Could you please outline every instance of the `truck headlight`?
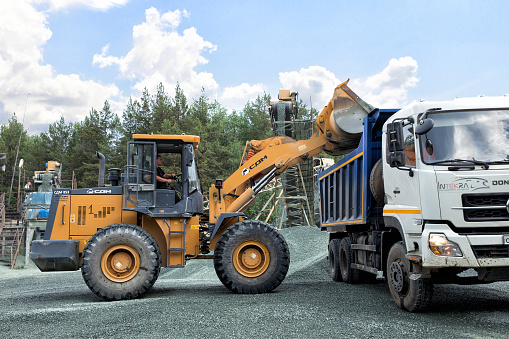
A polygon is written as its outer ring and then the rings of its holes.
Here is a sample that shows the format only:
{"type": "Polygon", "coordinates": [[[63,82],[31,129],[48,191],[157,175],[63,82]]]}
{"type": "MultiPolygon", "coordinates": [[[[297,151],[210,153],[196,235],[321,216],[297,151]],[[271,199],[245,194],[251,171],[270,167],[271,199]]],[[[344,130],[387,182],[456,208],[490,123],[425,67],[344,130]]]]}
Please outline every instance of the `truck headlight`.
{"type": "Polygon", "coordinates": [[[458,245],[447,238],[445,234],[439,233],[431,233],[429,236],[429,247],[432,252],[437,255],[443,256],[462,257],[463,255],[458,245]]]}

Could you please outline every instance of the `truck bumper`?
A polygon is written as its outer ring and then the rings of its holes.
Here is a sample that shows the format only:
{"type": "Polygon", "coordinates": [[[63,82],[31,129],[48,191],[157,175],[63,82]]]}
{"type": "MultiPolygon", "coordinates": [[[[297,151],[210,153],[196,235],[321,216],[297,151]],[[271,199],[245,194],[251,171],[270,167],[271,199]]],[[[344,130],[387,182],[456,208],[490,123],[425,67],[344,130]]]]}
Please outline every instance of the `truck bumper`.
{"type": "Polygon", "coordinates": [[[30,258],[42,272],[51,271],[74,271],[79,269],[79,241],[75,240],[36,240],[32,242],[32,250],[30,253],[30,258]]]}
{"type": "Polygon", "coordinates": [[[462,235],[454,232],[446,225],[441,224],[437,225],[427,224],[422,234],[421,240],[422,256],[422,266],[429,268],[461,267],[466,268],[509,268],[509,246],[504,243],[504,236],[499,234],[481,235],[462,235]],[[462,257],[458,257],[440,256],[435,254],[430,250],[428,242],[430,233],[440,233],[445,235],[449,241],[456,243],[459,247],[463,255],[462,257]]]}

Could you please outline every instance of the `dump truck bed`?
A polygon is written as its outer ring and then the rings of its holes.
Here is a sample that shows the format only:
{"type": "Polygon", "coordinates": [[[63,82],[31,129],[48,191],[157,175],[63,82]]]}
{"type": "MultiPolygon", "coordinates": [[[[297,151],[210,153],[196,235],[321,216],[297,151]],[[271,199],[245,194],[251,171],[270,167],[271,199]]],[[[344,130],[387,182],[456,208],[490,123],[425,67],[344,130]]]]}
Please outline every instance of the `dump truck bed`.
{"type": "Polygon", "coordinates": [[[363,225],[374,220],[381,211],[381,206],[378,206],[370,191],[370,176],[371,170],[377,161],[381,158],[382,150],[382,127],[386,120],[399,109],[375,109],[363,118],[363,134],[358,147],[332,166],[318,174],[320,203],[320,228],[329,231],[345,230],[346,225],[363,225]]]}

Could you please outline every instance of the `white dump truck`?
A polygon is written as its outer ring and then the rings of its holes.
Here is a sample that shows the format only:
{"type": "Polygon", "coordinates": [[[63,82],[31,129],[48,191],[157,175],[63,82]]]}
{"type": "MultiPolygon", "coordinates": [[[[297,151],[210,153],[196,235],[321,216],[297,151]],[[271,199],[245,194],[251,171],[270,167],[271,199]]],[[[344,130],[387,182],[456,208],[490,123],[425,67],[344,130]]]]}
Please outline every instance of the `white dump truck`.
{"type": "MultiPolygon", "coordinates": [[[[320,229],[330,232],[329,253],[329,267],[333,280],[351,283],[359,283],[385,277],[394,300],[400,308],[413,312],[422,310],[431,304],[433,284],[442,283],[470,284],[509,280],[509,97],[489,97],[481,96],[442,102],[418,102],[400,110],[372,109],[362,120],[363,129],[358,147],[334,165],[318,174],[320,197],[320,229]]],[[[336,110],[332,102],[324,110],[336,110]]]]}

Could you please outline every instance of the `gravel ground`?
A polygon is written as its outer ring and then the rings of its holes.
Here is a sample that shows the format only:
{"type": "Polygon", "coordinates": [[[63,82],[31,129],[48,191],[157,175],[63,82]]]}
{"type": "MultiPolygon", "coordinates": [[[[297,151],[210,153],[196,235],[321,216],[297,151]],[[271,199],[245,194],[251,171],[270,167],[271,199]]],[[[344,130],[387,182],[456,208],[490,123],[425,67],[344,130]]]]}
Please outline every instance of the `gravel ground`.
{"type": "Polygon", "coordinates": [[[0,338],[62,338],[66,337],[115,338],[138,337],[165,338],[245,338],[249,337],[272,338],[325,338],[345,336],[351,338],[447,338],[506,338],[509,331],[509,282],[478,286],[439,285],[435,287],[434,304],[426,314],[412,314],[399,310],[395,305],[385,284],[353,285],[332,282],[329,277],[326,258],[327,234],[310,227],[296,227],[282,231],[290,247],[291,255],[290,270],[285,280],[274,292],[260,295],[240,295],[232,293],[223,286],[216,277],[211,260],[193,260],[184,269],[163,269],[154,287],[140,299],[114,302],[106,302],[98,298],[86,287],[79,272],[40,273],[34,266],[11,271],[3,262],[0,269],[0,338]]]}

